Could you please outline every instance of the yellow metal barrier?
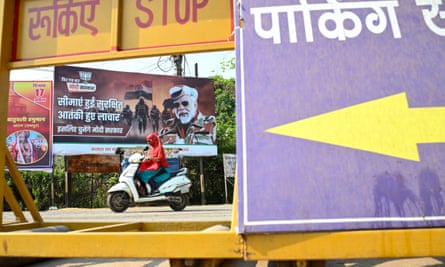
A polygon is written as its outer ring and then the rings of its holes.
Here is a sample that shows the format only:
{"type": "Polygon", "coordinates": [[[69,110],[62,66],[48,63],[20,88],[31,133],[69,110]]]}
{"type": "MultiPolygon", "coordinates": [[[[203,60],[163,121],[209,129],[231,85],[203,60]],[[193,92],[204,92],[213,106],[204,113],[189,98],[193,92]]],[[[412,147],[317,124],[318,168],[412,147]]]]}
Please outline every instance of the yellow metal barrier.
{"type": "MultiPolygon", "coordinates": [[[[4,168],[0,168],[0,199],[6,199],[16,216],[16,222],[7,224],[3,223],[3,202],[0,200],[1,226],[0,241],[2,245],[0,257],[122,257],[161,258],[182,259],[186,258],[213,259],[276,260],[317,260],[330,259],[435,256],[445,256],[445,228],[419,229],[351,231],[308,233],[286,233],[276,234],[270,233],[241,235],[236,233],[237,211],[237,193],[235,193],[232,221],[218,223],[230,225],[229,231],[217,232],[202,231],[216,222],[172,223],[149,223],[145,222],[129,223],[99,223],[71,222],[45,223],[39,213],[19,173],[6,148],[6,127],[8,103],[9,68],[22,67],[20,61],[10,65],[13,49],[12,38],[15,4],[20,1],[0,0],[0,88],[2,96],[0,102],[0,166],[7,166],[25,204],[33,217],[33,222],[27,222],[18,204],[6,182],[4,168]],[[69,231],[59,232],[32,232],[33,229],[60,226],[69,231]],[[145,249],[141,249],[140,243],[151,244],[145,249]]],[[[57,58],[35,63],[37,64],[61,64],[57,58]]],[[[88,61],[99,59],[94,56],[82,56],[79,60],[88,61]]],[[[123,57],[143,56],[143,54],[134,55],[129,53],[118,55],[123,57]]],[[[120,2],[113,0],[113,6],[118,6],[120,2]]],[[[26,62],[25,66],[30,66],[34,62],[26,62]]],[[[220,49],[228,49],[226,43],[220,49]]]]}

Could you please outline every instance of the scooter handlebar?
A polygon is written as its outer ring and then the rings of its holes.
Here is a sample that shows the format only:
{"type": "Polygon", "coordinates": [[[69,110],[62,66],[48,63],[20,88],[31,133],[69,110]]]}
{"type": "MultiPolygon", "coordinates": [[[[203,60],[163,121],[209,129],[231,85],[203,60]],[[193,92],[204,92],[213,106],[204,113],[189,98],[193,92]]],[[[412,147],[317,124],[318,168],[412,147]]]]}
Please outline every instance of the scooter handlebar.
{"type": "Polygon", "coordinates": [[[131,155],[128,160],[131,163],[138,163],[142,162],[143,158],[144,160],[144,155],[142,154],[136,153],[132,155],[131,155]]]}

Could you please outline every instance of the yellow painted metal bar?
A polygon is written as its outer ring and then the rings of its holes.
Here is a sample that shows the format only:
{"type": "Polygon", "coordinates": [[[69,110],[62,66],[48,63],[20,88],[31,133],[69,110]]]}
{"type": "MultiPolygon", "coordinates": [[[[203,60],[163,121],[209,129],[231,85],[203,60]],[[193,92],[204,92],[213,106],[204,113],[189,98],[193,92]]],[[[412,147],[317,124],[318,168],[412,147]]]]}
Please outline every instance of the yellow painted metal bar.
{"type": "Polygon", "coordinates": [[[78,233],[97,232],[128,232],[133,231],[133,232],[137,231],[141,231],[142,227],[143,227],[143,223],[139,222],[133,222],[131,223],[122,223],[111,225],[101,226],[90,228],[83,229],[72,232],[73,233],[78,233]]]}
{"type": "Polygon", "coordinates": [[[207,49],[205,45],[201,45],[200,47],[195,46],[185,47],[183,46],[175,48],[176,47],[156,48],[121,51],[115,51],[98,54],[88,54],[72,56],[65,56],[61,58],[46,58],[30,60],[16,61],[10,62],[8,65],[9,69],[16,69],[37,67],[44,66],[54,66],[87,62],[114,60],[134,58],[168,55],[185,53],[183,52],[192,53],[233,50],[234,48],[234,43],[228,41],[227,43],[213,44],[211,45],[211,49],[207,49]]]}
{"type": "Polygon", "coordinates": [[[106,231],[111,232],[118,232],[134,230],[142,232],[171,232],[202,231],[215,226],[229,226],[231,222],[229,221],[195,221],[173,222],[169,221],[143,222],[93,222],[89,221],[85,222],[80,221],[74,222],[63,221],[61,222],[34,222],[30,223],[14,222],[4,224],[0,226],[0,232],[9,232],[29,229],[34,228],[49,227],[53,227],[62,225],[70,229],[71,233],[78,232],[102,232],[106,231]]]}
{"type": "Polygon", "coordinates": [[[126,225],[106,226],[112,232],[101,232],[100,227],[93,232],[87,233],[81,231],[62,233],[21,233],[13,232],[0,234],[0,240],[4,245],[4,250],[0,252],[0,257],[13,256],[40,257],[121,257],[168,258],[236,258],[248,260],[308,260],[331,259],[377,258],[424,257],[445,256],[445,229],[433,229],[385,230],[332,232],[315,233],[257,234],[240,235],[231,231],[223,232],[203,232],[199,231],[179,232],[144,232],[138,231],[144,223],[135,223],[126,225]],[[140,244],[152,244],[145,250],[141,250],[140,244]],[[125,230],[126,232],[113,232],[113,230],[125,230]],[[120,242],[115,242],[117,235],[120,242]]]}
{"type": "Polygon", "coordinates": [[[126,222],[125,223],[119,222],[112,223],[88,222],[62,222],[40,223],[41,227],[48,227],[52,226],[63,225],[72,230],[72,232],[119,232],[130,231],[153,232],[177,232],[198,231],[202,231],[214,226],[226,226],[230,225],[230,221],[217,221],[205,222],[201,221],[191,222],[190,221],[184,222],[161,222],[126,222]]]}
{"type": "Polygon", "coordinates": [[[33,200],[32,196],[29,191],[22,177],[9,152],[5,152],[6,160],[6,165],[8,166],[9,172],[17,189],[20,194],[25,205],[31,214],[34,221],[43,221],[38,209],[33,200]]]}
{"type": "MultiPolygon", "coordinates": [[[[139,226],[139,231],[144,232],[171,232],[202,231],[210,227],[217,225],[230,225],[230,221],[186,221],[182,222],[160,221],[154,221],[150,222],[128,222],[129,224],[133,223],[139,226]]],[[[119,229],[112,229],[112,226],[120,225],[124,222],[84,222],[80,221],[76,222],[60,221],[62,222],[47,222],[39,223],[39,227],[48,227],[60,225],[63,225],[67,227],[72,231],[86,231],[90,229],[95,228],[99,229],[102,227],[111,229],[110,232],[119,232],[119,229]]],[[[4,230],[14,227],[12,225],[8,225],[8,228],[4,230]]]]}
{"type": "Polygon", "coordinates": [[[237,232],[238,222],[238,206],[237,208],[238,202],[238,181],[236,173],[237,173],[237,164],[235,167],[234,187],[234,188],[232,204],[232,215],[230,228],[232,232],[237,232]]]}
{"type": "Polygon", "coordinates": [[[433,256],[445,256],[445,229],[442,228],[432,229],[377,230],[312,233],[261,234],[250,234],[245,236],[246,245],[245,258],[251,260],[271,259],[276,260],[302,259],[307,260],[319,259],[378,258],[414,257],[433,256]]]}
{"type": "Polygon", "coordinates": [[[0,235],[0,241],[2,245],[0,252],[0,257],[12,257],[17,256],[38,257],[112,257],[123,258],[127,257],[160,258],[239,258],[243,258],[243,241],[241,237],[231,232],[157,232],[153,233],[145,232],[120,232],[117,236],[115,232],[109,233],[21,233],[4,233],[0,235]]]}
{"type": "Polygon", "coordinates": [[[9,75],[8,62],[11,60],[12,50],[13,23],[14,19],[12,10],[14,10],[15,5],[15,1],[0,0],[0,95],[2,96],[0,99],[0,201],[0,223],[3,223],[3,208],[4,191],[7,186],[5,176],[5,168],[4,170],[7,149],[6,145],[7,119],[8,109],[9,87],[9,75]]]}
{"type": "Polygon", "coordinates": [[[16,217],[16,221],[21,222],[25,222],[27,221],[22,210],[18,203],[18,202],[13,193],[10,187],[5,183],[4,194],[5,199],[11,209],[16,217]]]}
{"type": "Polygon", "coordinates": [[[6,145],[7,120],[9,93],[9,72],[8,63],[12,60],[13,43],[14,13],[16,1],[11,1],[1,0],[0,3],[0,64],[0,94],[2,97],[0,100],[0,183],[0,223],[3,224],[3,198],[7,201],[16,216],[18,221],[22,222],[26,220],[18,204],[6,182],[5,171],[4,167],[7,166],[13,180],[26,206],[36,221],[43,221],[24,182],[16,166],[11,157],[6,145]]]}
{"type": "MultiPolygon", "coordinates": [[[[0,226],[0,230],[2,233],[5,232],[19,231],[32,229],[35,228],[41,227],[41,224],[38,222],[16,222],[12,223],[4,223],[0,226]]],[[[1,232],[0,235],[1,237],[1,232]]]]}

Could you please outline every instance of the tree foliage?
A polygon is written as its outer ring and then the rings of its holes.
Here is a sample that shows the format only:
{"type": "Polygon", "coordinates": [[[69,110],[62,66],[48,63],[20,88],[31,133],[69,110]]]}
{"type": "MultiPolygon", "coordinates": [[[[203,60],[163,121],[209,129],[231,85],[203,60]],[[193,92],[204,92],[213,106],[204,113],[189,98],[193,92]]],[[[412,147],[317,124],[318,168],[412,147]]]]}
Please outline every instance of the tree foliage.
{"type": "MultiPolygon", "coordinates": [[[[190,177],[193,182],[191,203],[195,204],[204,203],[225,203],[225,188],[223,162],[223,153],[236,153],[236,138],[235,87],[235,79],[225,79],[221,76],[213,76],[215,92],[215,109],[217,125],[218,154],[216,157],[198,158],[185,158],[184,163],[190,170],[190,177]],[[201,193],[201,164],[200,160],[202,160],[202,172],[204,183],[204,197],[201,193]]],[[[233,186],[228,184],[227,198],[231,202],[233,195],[233,186]]]]}

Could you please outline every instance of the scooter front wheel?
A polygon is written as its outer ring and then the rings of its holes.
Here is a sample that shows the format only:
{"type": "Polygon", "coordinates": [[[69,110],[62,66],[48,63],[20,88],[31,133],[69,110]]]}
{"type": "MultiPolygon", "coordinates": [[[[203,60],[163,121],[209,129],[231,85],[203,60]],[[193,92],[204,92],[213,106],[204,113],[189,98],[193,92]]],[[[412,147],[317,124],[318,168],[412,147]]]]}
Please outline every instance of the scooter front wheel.
{"type": "Polygon", "coordinates": [[[183,194],[179,195],[171,196],[169,201],[169,205],[172,210],[176,211],[180,211],[184,210],[188,202],[188,197],[186,194],[183,194]]]}
{"type": "Polygon", "coordinates": [[[123,212],[129,207],[130,201],[130,197],[128,193],[124,191],[116,191],[118,192],[113,192],[108,194],[107,200],[107,204],[110,209],[115,212],[123,212]]]}

